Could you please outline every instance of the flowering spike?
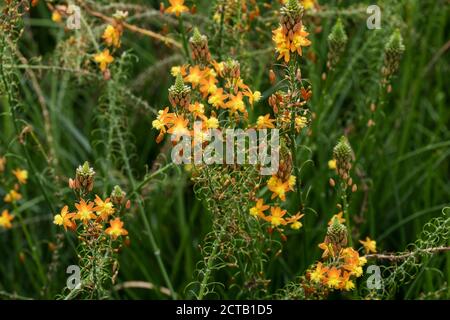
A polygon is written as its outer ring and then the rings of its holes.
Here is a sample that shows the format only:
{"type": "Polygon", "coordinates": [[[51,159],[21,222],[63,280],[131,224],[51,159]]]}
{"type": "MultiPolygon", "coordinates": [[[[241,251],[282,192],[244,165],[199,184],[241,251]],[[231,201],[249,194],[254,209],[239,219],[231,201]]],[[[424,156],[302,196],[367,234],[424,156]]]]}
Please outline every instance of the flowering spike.
{"type": "Polygon", "coordinates": [[[341,55],[345,48],[348,38],[343,25],[341,19],[338,19],[332,29],[328,37],[328,41],[329,49],[327,66],[330,69],[336,65],[339,61],[341,55]]]}

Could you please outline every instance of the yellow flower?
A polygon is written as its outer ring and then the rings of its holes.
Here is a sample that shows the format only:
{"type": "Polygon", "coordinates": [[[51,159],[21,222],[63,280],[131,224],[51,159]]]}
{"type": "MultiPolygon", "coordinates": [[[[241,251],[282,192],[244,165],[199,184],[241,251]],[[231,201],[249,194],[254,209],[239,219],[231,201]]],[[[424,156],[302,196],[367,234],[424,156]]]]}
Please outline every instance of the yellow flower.
{"type": "Polygon", "coordinates": [[[308,122],[306,117],[301,116],[297,116],[296,118],[295,116],[295,128],[297,132],[299,132],[304,128],[306,127],[307,123],[308,122]]]}
{"type": "Polygon", "coordinates": [[[328,271],[328,268],[324,267],[323,266],[321,262],[318,262],[316,268],[313,272],[310,273],[310,280],[316,283],[320,283],[324,278],[324,274],[328,271]]]}
{"type": "Polygon", "coordinates": [[[110,221],[110,227],[108,227],[105,231],[106,234],[110,235],[113,239],[117,239],[118,236],[123,236],[128,235],[128,231],[127,230],[123,228],[124,223],[119,219],[121,218],[114,218],[116,219],[110,221]]]}
{"type": "Polygon", "coordinates": [[[269,222],[270,222],[273,227],[277,227],[280,225],[286,225],[287,223],[285,219],[282,217],[286,214],[286,210],[283,210],[279,207],[271,207],[271,215],[269,216],[264,217],[265,220],[269,222]]]}
{"type": "Polygon", "coordinates": [[[365,241],[361,240],[358,241],[363,245],[363,246],[367,254],[371,252],[376,253],[376,241],[372,240],[368,237],[366,237],[365,241]]]}
{"type": "Polygon", "coordinates": [[[196,88],[204,78],[205,74],[204,73],[200,68],[199,66],[194,66],[189,68],[189,73],[185,78],[184,80],[187,82],[191,83],[193,88],[196,88]]]}
{"type": "Polygon", "coordinates": [[[8,191],[10,192],[6,194],[4,198],[4,202],[9,203],[15,202],[20,200],[22,199],[22,195],[16,191],[12,189],[12,190],[8,191]]]}
{"type": "Polygon", "coordinates": [[[54,10],[52,13],[51,20],[56,23],[60,23],[62,21],[62,17],[59,11],[58,10],[54,10]]]}
{"type": "Polygon", "coordinates": [[[71,220],[75,217],[75,213],[69,213],[68,211],[68,207],[67,205],[62,208],[60,214],[55,215],[53,223],[57,225],[61,225],[64,226],[64,229],[67,230],[67,227],[73,230],[76,228],[76,224],[71,220]]]}
{"type": "Polygon", "coordinates": [[[365,265],[367,263],[367,259],[364,257],[360,257],[359,260],[359,266],[361,266],[361,267],[365,265]]]}
{"type": "Polygon", "coordinates": [[[110,53],[109,49],[106,49],[100,53],[96,54],[94,57],[94,61],[99,64],[99,67],[101,71],[105,71],[107,69],[108,65],[112,63],[114,60],[114,59],[110,54],[110,53]]]}
{"type": "Polygon", "coordinates": [[[290,60],[290,50],[288,44],[288,40],[284,35],[281,27],[280,27],[273,31],[273,38],[272,38],[275,43],[275,47],[276,51],[279,55],[277,59],[279,60],[283,58],[287,64],[290,60]]]}
{"type": "Polygon", "coordinates": [[[315,5],[315,0],[301,0],[301,3],[305,10],[313,9],[315,5]]]}
{"type": "Polygon", "coordinates": [[[115,210],[114,205],[110,202],[110,198],[107,198],[104,202],[97,194],[96,197],[94,201],[96,205],[93,209],[97,214],[104,221],[106,221],[110,215],[114,214],[115,210]]]}
{"type": "Polygon", "coordinates": [[[336,168],[336,160],[334,159],[332,159],[328,161],[328,166],[330,170],[335,170],[336,168]]]}
{"type": "Polygon", "coordinates": [[[3,210],[2,214],[0,217],[0,227],[2,227],[6,229],[11,229],[12,227],[11,221],[14,219],[14,216],[10,215],[8,210],[3,210]]]}
{"type": "Polygon", "coordinates": [[[353,281],[351,280],[350,279],[351,274],[347,272],[344,271],[343,275],[341,280],[340,289],[347,291],[353,290],[355,287],[355,285],[353,281]]]}
{"type": "Polygon", "coordinates": [[[340,279],[341,270],[337,269],[336,267],[332,267],[327,273],[327,276],[326,283],[329,288],[338,288],[340,284],[341,280],[340,279]]]}
{"type": "Polygon", "coordinates": [[[117,28],[111,25],[108,25],[105,30],[102,36],[103,39],[108,46],[115,46],[113,47],[119,48],[121,44],[121,40],[120,39],[121,35],[121,31],[117,28]]]}
{"type": "Polygon", "coordinates": [[[81,220],[85,225],[89,220],[97,218],[93,212],[94,203],[89,201],[87,203],[82,198],[80,202],[75,204],[76,209],[78,210],[75,216],[75,218],[81,220]]]}
{"type": "Polygon", "coordinates": [[[272,119],[270,119],[270,114],[266,114],[265,116],[259,116],[257,119],[256,126],[257,124],[257,129],[262,129],[275,128],[274,124],[272,123],[276,120],[272,119]]]}
{"type": "Polygon", "coordinates": [[[14,172],[13,173],[19,182],[19,183],[24,184],[28,183],[27,182],[28,176],[28,172],[27,170],[17,169],[12,171],[14,172]]]}
{"type": "Polygon", "coordinates": [[[216,117],[212,116],[206,120],[206,127],[209,129],[217,129],[219,126],[219,121],[216,117]]]}
{"type": "Polygon", "coordinates": [[[259,217],[257,216],[264,218],[265,216],[264,211],[268,209],[269,209],[270,206],[266,205],[264,205],[262,197],[261,199],[258,199],[254,207],[250,208],[250,215],[252,215],[254,217],[259,217]]]}
{"type": "Polygon", "coordinates": [[[303,214],[297,213],[297,214],[286,219],[286,221],[289,225],[290,223],[291,229],[297,230],[299,229],[303,226],[302,224],[299,220],[305,215],[303,214]]]}
{"type": "Polygon", "coordinates": [[[169,1],[171,5],[165,11],[165,12],[170,14],[174,14],[178,17],[181,13],[190,11],[188,7],[184,5],[184,0],[169,0],[169,1]]]}
{"type": "Polygon", "coordinates": [[[179,74],[184,77],[187,74],[186,69],[187,66],[185,65],[181,65],[183,66],[173,66],[171,69],[171,74],[175,77],[179,76],[177,75],[179,74]]]}

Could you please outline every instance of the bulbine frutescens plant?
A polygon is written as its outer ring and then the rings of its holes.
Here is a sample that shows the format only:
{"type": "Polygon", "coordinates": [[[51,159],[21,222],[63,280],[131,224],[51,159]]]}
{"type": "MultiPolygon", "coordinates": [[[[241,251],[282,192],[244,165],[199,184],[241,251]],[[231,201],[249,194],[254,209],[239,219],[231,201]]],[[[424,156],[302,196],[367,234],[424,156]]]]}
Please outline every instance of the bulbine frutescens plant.
{"type": "Polygon", "coordinates": [[[302,47],[309,46],[308,34],[302,24],[303,9],[296,0],[283,7],[280,27],[274,31],[273,38],[279,58],[283,59],[288,85],[285,91],[278,91],[269,100],[277,118],[271,118],[270,114],[258,117],[254,125],[248,120],[248,111],[261,99],[261,92],[250,89],[241,77],[240,63],[234,59],[214,60],[209,50],[207,37],[196,30],[189,41],[192,63],[172,68],[172,72],[176,79],[175,83],[169,90],[169,100],[172,106],[161,110],[151,125],[159,131],[158,142],[168,133],[172,135],[172,141],[175,145],[186,136],[194,135],[193,148],[200,146],[211,137],[211,129],[276,129],[280,130],[279,165],[268,179],[261,176],[257,166],[249,164],[196,164],[190,167],[197,194],[205,201],[212,215],[213,229],[206,237],[202,250],[205,259],[199,264],[199,280],[188,287],[199,300],[214,291],[213,278],[232,277],[230,288],[237,288],[238,295],[261,297],[265,295],[269,281],[264,275],[264,266],[270,252],[275,252],[276,244],[272,235],[275,230],[282,240],[286,239],[284,232],[285,226],[297,230],[301,228],[302,213],[289,214],[284,206],[287,194],[299,187],[296,175],[296,136],[308,126],[309,114],[306,104],[311,95],[311,90],[302,79],[298,60],[302,53],[302,47]],[[194,130],[194,120],[202,121],[202,132],[194,130]]]}
{"type": "Polygon", "coordinates": [[[77,248],[79,279],[75,279],[64,298],[77,298],[104,299],[110,297],[110,290],[117,276],[119,267],[117,258],[117,254],[120,250],[123,244],[122,238],[128,235],[128,231],[124,228],[124,224],[121,219],[131,203],[126,200],[126,194],[119,186],[115,186],[109,197],[103,199],[97,195],[93,196],[95,172],[87,162],[77,168],[75,178],[69,180],[69,186],[74,192],[77,198],[75,202],[64,206],[58,214],[54,216],[54,224],[62,227],[67,231],[75,232],[79,244],[77,248]]]}

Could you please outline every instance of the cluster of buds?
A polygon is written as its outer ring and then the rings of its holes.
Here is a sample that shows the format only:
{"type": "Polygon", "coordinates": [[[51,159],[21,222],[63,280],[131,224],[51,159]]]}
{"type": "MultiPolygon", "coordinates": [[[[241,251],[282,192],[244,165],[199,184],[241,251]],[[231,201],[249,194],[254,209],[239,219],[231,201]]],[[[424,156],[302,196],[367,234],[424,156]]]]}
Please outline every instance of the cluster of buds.
{"type": "Polygon", "coordinates": [[[185,85],[182,77],[181,74],[178,74],[175,81],[175,84],[170,87],[169,90],[169,100],[172,106],[172,107],[176,108],[177,106],[182,108],[186,110],[188,110],[190,104],[191,98],[191,89],[189,86],[185,85]]]}
{"type": "Polygon", "coordinates": [[[396,30],[390,37],[385,47],[384,54],[384,65],[382,71],[386,81],[396,72],[399,67],[400,61],[403,54],[405,50],[405,47],[403,43],[403,39],[399,31],[400,30],[396,30]]]}
{"type": "Polygon", "coordinates": [[[226,80],[226,87],[231,88],[236,92],[237,92],[239,88],[238,88],[241,72],[240,64],[237,60],[229,59],[225,62],[224,61],[223,75],[226,80]]]}
{"type": "Polygon", "coordinates": [[[287,4],[280,10],[281,16],[281,21],[282,32],[291,42],[294,38],[294,36],[297,31],[301,30],[302,26],[302,19],[304,10],[298,0],[289,0],[287,4]]]}
{"type": "MultiPolygon", "coordinates": [[[[126,192],[123,191],[120,187],[121,186],[116,185],[113,189],[110,196],[111,201],[115,206],[119,207],[124,204],[125,204],[126,196],[126,192]]],[[[127,203],[127,207],[129,207],[129,203],[127,203]]]]}
{"type": "Polygon", "coordinates": [[[341,55],[345,49],[348,39],[347,35],[346,35],[342,21],[339,18],[336,23],[333,27],[328,37],[328,44],[329,48],[327,65],[328,69],[332,69],[339,61],[341,55]]]}
{"type": "Polygon", "coordinates": [[[276,174],[278,178],[279,178],[283,181],[288,181],[292,173],[293,167],[293,160],[292,155],[290,151],[283,142],[280,149],[280,157],[279,168],[277,174],[276,174]]]}
{"type": "Polygon", "coordinates": [[[194,62],[198,64],[205,65],[210,62],[211,58],[211,55],[208,46],[208,40],[206,36],[201,34],[197,28],[196,29],[195,27],[193,36],[190,38],[189,42],[192,54],[192,58],[194,62]]]}
{"type": "Polygon", "coordinates": [[[324,242],[326,244],[332,247],[334,253],[338,253],[343,248],[347,246],[348,236],[347,228],[344,224],[340,223],[338,218],[334,217],[332,221],[327,230],[326,236],[324,242]]]}
{"type": "Polygon", "coordinates": [[[82,166],[80,165],[76,170],[76,174],[75,179],[69,179],[69,187],[74,190],[79,191],[83,195],[88,193],[92,191],[94,186],[94,178],[96,173],[92,167],[90,167],[89,162],[86,161],[82,166]]]}
{"type": "MultiPolygon", "coordinates": [[[[350,171],[352,167],[353,151],[349,143],[348,139],[344,136],[342,136],[333,150],[333,155],[336,162],[336,170],[339,176],[342,180],[345,187],[350,186],[352,187],[352,191],[355,192],[358,190],[356,184],[353,184],[353,181],[350,175],[350,171]]],[[[332,181],[331,185],[334,185],[334,181],[332,181]]]]}

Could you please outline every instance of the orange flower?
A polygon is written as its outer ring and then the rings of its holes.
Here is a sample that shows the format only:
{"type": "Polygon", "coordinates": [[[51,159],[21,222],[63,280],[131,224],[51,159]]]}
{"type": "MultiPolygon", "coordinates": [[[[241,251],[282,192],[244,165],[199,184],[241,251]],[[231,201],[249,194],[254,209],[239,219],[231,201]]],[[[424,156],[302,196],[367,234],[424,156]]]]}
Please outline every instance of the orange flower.
{"type": "Polygon", "coordinates": [[[111,64],[114,60],[114,59],[110,54],[110,53],[109,49],[105,49],[105,50],[99,53],[94,56],[94,61],[99,64],[99,67],[102,72],[106,70],[109,64],[111,64]]]}
{"type": "Polygon", "coordinates": [[[312,43],[306,38],[309,34],[303,27],[295,32],[289,39],[283,32],[281,26],[273,31],[273,38],[272,38],[275,43],[275,49],[279,55],[278,60],[283,58],[287,64],[290,60],[290,54],[296,52],[302,57],[302,47],[308,46],[312,43]],[[291,42],[290,38],[293,40],[291,42]]]}
{"type": "Polygon", "coordinates": [[[337,269],[336,267],[332,267],[327,273],[327,276],[326,283],[329,288],[333,288],[337,289],[339,286],[341,281],[340,277],[341,273],[341,270],[337,269]]]}
{"type": "Polygon", "coordinates": [[[196,88],[204,78],[204,73],[200,68],[199,66],[194,66],[189,68],[189,72],[187,76],[183,79],[187,82],[191,83],[193,88],[196,88]]]}
{"type": "Polygon", "coordinates": [[[332,224],[334,219],[337,219],[340,224],[346,223],[344,222],[346,221],[343,217],[343,212],[338,212],[340,213],[336,214],[332,217],[328,223],[328,225],[331,225],[332,224]]]}
{"type": "Polygon", "coordinates": [[[189,112],[193,113],[194,119],[201,118],[202,120],[206,120],[207,119],[205,115],[204,116],[205,108],[203,104],[198,102],[193,103],[195,104],[190,104],[188,108],[189,112]]]}
{"type": "Polygon", "coordinates": [[[221,77],[223,76],[224,66],[224,62],[220,62],[220,63],[215,60],[214,59],[211,63],[213,66],[217,74],[221,77]]]}
{"type": "Polygon", "coordinates": [[[312,91],[309,89],[301,88],[301,90],[300,90],[302,98],[306,101],[307,101],[311,98],[312,94],[312,91]]]}
{"type": "Polygon", "coordinates": [[[259,91],[252,92],[250,89],[246,89],[248,90],[244,91],[244,95],[248,97],[249,99],[249,103],[250,103],[252,107],[256,101],[257,103],[261,98],[261,92],[259,91]]]}
{"type": "Polygon", "coordinates": [[[67,205],[62,208],[60,214],[55,215],[53,223],[57,225],[62,225],[67,232],[67,228],[74,230],[76,228],[76,224],[71,219],[75,217],[75,213],[69,213],[68,211],[68,207],[67,205]]]}
{"type": "Polygon", "coordinates": [[[2,214],[0,217],[0,227],[7,229],[11,229],[12,227],[11,221],[14,219],[14,216],[10,215],[8,210],[3,210],[2,214]]]}
{"type": "Polygon", "coordinates": [[[213,76],[208,76],[210,77],[204,78],[200,81],[200,87],[199,89],[202,94],[203,98],[206,98],[209,94],[213,94],[217,89],[216,83],[219,81],[213,76]]]}
{"type": "Polygon", "coordinates": [[[224,108],[225,106],[224,100],[225,101],[227,97],[224,93],[222,88],[219,88],[209,97],[208,102],[210,104],[215,108],[224,108]]]}
{"type": "Polygon", "coordinates": [[[15,170],[12,171],[12,172],[15,176],[19,182],[19,183],[24,184],[28,183],[27,182],[28,176],[28,172],[27,170],[17,169],[15,170]]]}
{"type": "Polygon", "coordinates": [[[121,36],[121,31],[117,28],[111,25],[108,25],[105,30],[102,36],[102,38],[108,46],[115,46],[113,47],[119,48],[121,44],[120,38],[121,36]]]}
{"type": "Polygon", "coordinates": [[[261,199],[258,199],[254,207],[250,208],[250,215],[252,215],[254,217],[258,217],[265,218],[265,216],[264,211],[270,208],[270,206],[268,205],[264,205],[262,197],[261,199]]]}
{"type": "Polygon", "coordinates": [[[321,243],[317,246],[321,249],[324,250],[323,255],[322,253],[322,258],[326,258],[331,255],[332,256],[334,256],[334,253],[331,244],[324,242],[322,243],[321,243]]]}
{"type": "Polygon", "coordinates": [[[241,92],[240,91],[237,95],[229,94],[228,96],[229,100],[225,105],[225,107],[229,109],[232,114],[236,112],[236,111],[243,112],[241,113],[245,112],[245,105],[243,101],[243,96],[241,92]]]}
{"type": "Polygon", "coordinates": [[[173,119],[171,120],[172,126],[167,132],[172,134],[175,135],[175,141],[179,141],[180,137],[190,135],[190,131],[187,127],[189,122],[189,120],[184,118],[182,115],[175,115],[173,119]]]}
{"type": "Polygon", "coordinates": [[[89,220],[97,218],[93,212],[94,203],[89,201],[86,203],[84,199],[80,199],[82,200],[80,202],[75,204],[76,209],[78,210],[75,216],[75,219],[81,220],[85,225],[89,220]]]}
{"type": "Polygon", "coordinates": [[[289,180],[284,182],[281,179],[274,175],[274,176],[271,177],[267,183],[268,189],[273,192],[271,199],[278,197],[283,201],[287,200],[286,199],[285,193],[289,191],[290,189],[290,185],[289,180]]]}
{"type": "Polygon", "coordinates": [[[287,223],[285,219],[282,217],[286,214],[286,210],[283,210],[279,207],[271,207],[271,215],[269,216],[264,217],[265,220],[269,222],[270,222],[273,227],[277,227],[280,225],[286,225],[287,223]]]}
{"type": "Polygon", "coordinates": [[[303,225],[302,224],[299,220],[305,215],[303,214],[297,213],[297,214],[286,219],[286,222],[291,225],[291,228],[295,230],[296,230],[300,229],[303,225]]]}
{"type": "Polygon", "coordinates": [[[114,218],[116,219],[110,221],[110,227],[108,227],[105,231],[106,234],[110,235],[113,239],[117,239],[117,237],[122,236],[128,235],[128,231],[127,230],[123,228],[124,223],[119,219],[121,218],[114,218]]]}
{"type": "Polygon", "coordinates": [[[104,202],[97,194],[96,197],[94,201],[96,205],[93,209],[97,214],[103,221],[106,221],[110,215],[114,214],[115,210],[114,205],[110,202],[110,198],[107,198],[104,202]]]}
{"type": "Polygon", "coordinates": [[[10,190],[9,193],[6,194],[4,198],[4,202],[9,203],[15,202],[20,200],[22,199],[22,195],[18,192],[14,190],[10,190]]]}
{"type": "Polygon", "coordinates": [[[160,110],[159,109],[157,118],[152,122],[152,127],[161,131],[156,140],[158,144],[161,142],[167,129],[167,127],[171,122],[173,119],[174,114],[170,113],[169,114],[169,109],[167,106],[164,110],[160,110]]]}
{"type": "Polygon", "coordinates": [[[265,116],[259,116],[256,123],[257,127],[257,129],[262,129],[275,128],[274,124],[272,123],[276,120],[272,119],[270,119],[270,114],[266,114],[265,116]]]}
{"type": "Polygon", "coordinates": [[[188,7],[184,5],[184,0],[169,0],[171,6],[168,7],[165,11],[165,12],[170,14],[174,14],[178,17],[179,17],[181,13],[190,11],[188,7]]]}

